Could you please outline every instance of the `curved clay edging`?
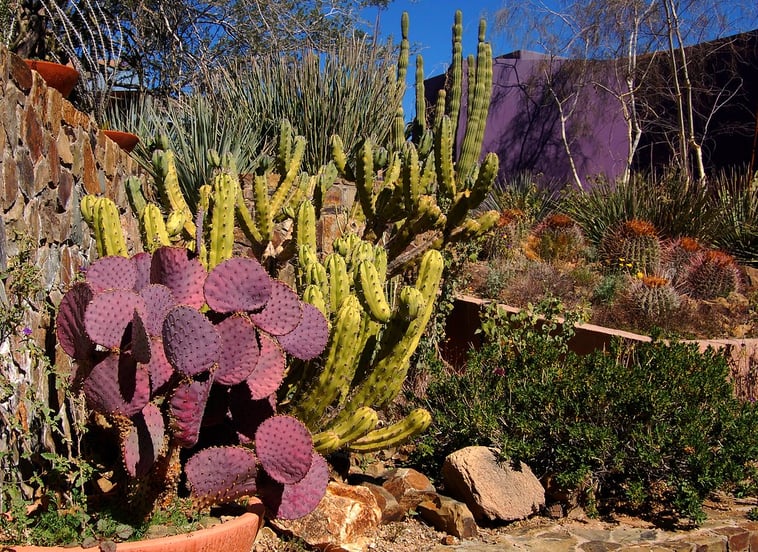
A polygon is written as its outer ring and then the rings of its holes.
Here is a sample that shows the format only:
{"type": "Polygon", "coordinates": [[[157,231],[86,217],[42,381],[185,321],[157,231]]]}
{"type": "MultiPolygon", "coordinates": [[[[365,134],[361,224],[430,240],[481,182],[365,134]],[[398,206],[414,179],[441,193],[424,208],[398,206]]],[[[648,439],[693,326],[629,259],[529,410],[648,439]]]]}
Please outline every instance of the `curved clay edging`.
{"type": "MultiPolygon", "coordinates": [[[[251,550],[257,534],[261,526],[263,517],[263,504],[256,499],[247,505],[248,512],[232,520],[214,525],[209,528],[183,534],[141,541],[118,543],[116,547],[117,552],[244,552],[251,550]]],[[[71,547],[18,546],[13,545],[0,547],[3,552],[92,552],[93,548],[71,547]]]]}

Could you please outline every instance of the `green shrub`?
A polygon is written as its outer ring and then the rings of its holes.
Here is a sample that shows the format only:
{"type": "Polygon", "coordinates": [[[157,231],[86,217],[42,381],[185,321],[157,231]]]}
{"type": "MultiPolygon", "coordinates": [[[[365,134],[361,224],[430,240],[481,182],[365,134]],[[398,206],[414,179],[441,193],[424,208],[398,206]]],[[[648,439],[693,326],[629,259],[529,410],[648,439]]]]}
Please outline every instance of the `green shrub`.
{"type": "Polygon", "coordinates": [[[597,503],[599,508],[622,509],[649,516],[660,521],[671,515],[699,522],[703,519],[702,502],[710,492],[745,480],[750,461],[758,459],[758,444],[753,432],[758,416],[754,405],[734,399],[726,357],[712,350],[700,353],[695,345],[659,342],[636,344],[616,342],[607,350],[580,357],[568,351],[567,343],[572,334],[571,323],[558,329],[554,316],[557,304],[551,303],[546,322],[540,322],[533,309],[513,317],[490,310],[483,319],[484,342],[480,350],[471,352],[466,369],[460,372],[440,371],[428,388],[425,401],[435,420],[418,450],[417,461],[429,467],[438,467],[447,454],[467,445],[495,445],[511,460],[526,462],[539,477],[552,478],[560,487],[579,492],[586,504],[597,503]]]}

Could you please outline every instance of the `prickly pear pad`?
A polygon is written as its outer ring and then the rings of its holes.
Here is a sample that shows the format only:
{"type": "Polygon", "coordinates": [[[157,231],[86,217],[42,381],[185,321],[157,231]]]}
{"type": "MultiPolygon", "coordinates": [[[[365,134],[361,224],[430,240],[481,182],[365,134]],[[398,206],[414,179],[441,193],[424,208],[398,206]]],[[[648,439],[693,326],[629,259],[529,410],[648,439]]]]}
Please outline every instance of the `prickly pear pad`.
{"type": "Polygon", "coordinates": [[[135,286],[137,278],[137,271],[136,266],[132,259],[120,256],[108,256],[100,259],[87,268],[85,280],[95,292],[100,292],[105,290],[114,289],[132,290],[135,286]]]}
{"type": "Polygon", "coordinates": [[[324,349],[327,343],[329,334],[328,326],[324,315],[315,307],[309,304],[303,304],[303,316],[301,322],[293,331],[278,337],[279,342],[286,352],[302,360],[310,360],[318,356],[324,349]]]}
{"type": "Polygon", "coordinates": [[[255,311],[263,308],[271,296],[272,280],[257,260],[250,258],[231,258],[217,265],[209,274],[205,282],[205,300],[212,309],[218,312],[227,313],[238,311],[255,311]]]}
{"type": "Polygon", "coordinates": [[[214,375],[215,382],[224,385],[231,386],[242,382],[249,376],[256,366],[260,354],[255,329],[251,322],[242,316],[232,316],[215,325],[220,338],[220,352],[218,362],[218,367],[214,375]]]}
{"type": "Polygon", "coordinates": [[[261,312],[250,315],[254,324],[266,332],[273,335],[282,335],[293,331],[299,324],[303,315],[302,303],[296,293],[286,284],[276,280],[272,280],[271,296],[261,312]]]}
{"type": "Polygon", "coordinates": [[[151,283],[164,285],[171,290],[177,303],[191,306],[197,309],[201,308],[205,301],[203,294],[203,286],[206,276],[206,272],[199,260],[188,258],[186,249],[178,247],[162,247],[155,251],[152,257],[150,279],[151,283]]]}
{"type": "Polygon", "coordinates": [[[189,306],[178,306],[169,311],[163,325],[162,335],[166,357],[175,369],[189,376],[194,376],[210,369],[218,360],[219,355],[220,339],[215,327],[203,314],[189,306]]]}
{"type": "Polygon", "coordinates": [[[145,304],[141,297],[132,291],[122,290],[110,290],[96,294],[86,309],[84,320],[86,330],[91,339],[96,343],[110,349],[116,349],[120,347],[127,327],[132,321],[134,310],[144,312],[145,304]]]}
{"type": "Polygon", "coordinates": [[[85,311],[93,296],[91,287],[84,283],[76,283],[64,296],[60,303],[56,320],[56,333],[59,343],[64,351],[74,359],[81,361],[92,358],[96,346],[85,330],[84,317],[85,311]]]}
{"type": "Polygon", "coordinates": [[[137,363],[130,355],[112,353],[95,365],[83,384],[84,393],[87,403],[94,411],[104,414],[120,414],[127,417],[131,417],[141,411],[149,401],[150,393],[150,381],[146,366],[137,363]]]}
{"type": "Polygon", "coordinates": [[[132,477],[141,477],[147,473],[161,453],[164,445],[165,429],[164,420],[159,408],[152,403],[148,403],[142,411],[132,417],[132,426],[122,442],[122,454],[125,468],[132,477]]]}
{"type": "Polygon", "coordinates": [[[136,273],[136,280],[133,290],[139,292],[150,284],[150,277],[152,258],[151,254],[145,252],[141,252],[132,257],[132,261],[135,267],[136,273]]]}
{"type": "Polygon", "coordinates": [[[150,361],[147,365],[148,372],[149,372],[152,390],[150,395],[154,396],[163,390],[163,386],[168,382],[174,373],[174,369],[166,358],[163,343],[161,337],[150,337],[151,354],[150,361]]]}
{"type": "Polygon", "coordinates": [[[286,367],[286,362],[284,353],[278,343],[272,338],[265,334],[259,333],[260,345],[260,354],[256,366],[246,379],[246,383],[253,399],[264,399],[276,391],[282,383],[286,367]]]}
{"type": "Polygon", "coordinates": [[[145,364],[149,363],[151,356],[151,343],[143,322],[137,310],[134,310],[130,329],[128,350],[132,356],[137,362],[145,364]]]}
{"type": "Polygon", "coordinates": [[[193,380],[180,383],[170,399],[171,426],[174,436],[174,441],[181,446],[188,448],[193,446],[197,443],[204,411],[211,389],[212,381],[209,379],[205,381],[197,381],[193,380]]]}
{"type": "Polygon", "coordinates": [[[209,503],[227,502],[245,496],[253,495],[257,492],[256,481],[256,456],[251,450],[241,447],[227,446],[203,449],[191,457],[186,463],[185,470],[192,497],[202,504],[209,503]]]}
{"type": "Polygon", "coordinates": [[[143,321],[147,331],[150,336],[160,336],[162,332],[163,321],[170,309],[177,305],[172,293],[168,287],[158,284],[153,284],[147,286],[140,290],[139,295],[143,298],[146,307],[145,314],[143,321]]]}
{"type": "Polygon", "coordinates": [[[311,466],[314,449],[310,432],[304,424],[292,416],[278,415],[263,421],[256,432],[255,441],[257,454],[263,468],[275,481],[285,484],[295,483],[304,478],[311,466]]]}
{"type": "Polygon", "coordinates": [[[284,519],[295,519],[305,516],[316,508],[325,493],[329,479],[329,472],[327,463],[322,456],[314,452],[310,469],[304,478],[297,483],[285,485],[274,481],[262,474],[259,478],[259,488],[263,501],[273,517],[284,519]]]}

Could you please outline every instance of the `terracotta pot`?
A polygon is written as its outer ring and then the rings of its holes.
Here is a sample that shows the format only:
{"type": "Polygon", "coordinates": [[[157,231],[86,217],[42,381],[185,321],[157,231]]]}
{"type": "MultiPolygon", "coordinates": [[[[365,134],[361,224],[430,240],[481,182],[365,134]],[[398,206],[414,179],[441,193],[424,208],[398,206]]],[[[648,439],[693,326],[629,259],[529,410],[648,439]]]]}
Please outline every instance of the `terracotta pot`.
{"type": "Polygon", "coordinates": [[[25,62],[31,69],[37,71],[49,87],[51,87],[59,91],[65,99],[70,94],[79,78],[79,73],[72,67],[52,62],[26,59],[25,62]]]}
{"type": "Polygon", "coordinates": [[[118,144],[122,149],[128,153],[131,152],[139,141],[138,135],[122,131],[114,130],[102,130],[103,133],[109,138],[118,144]]]}
{"type": "MultiPolygon", "coordinates": [[[[116,545],[117,552],[245,552],[252,549],[253,543],[262,523],[264,507],[259,500],[255,499],[248,503],[248,512],[230,521],[217,524],[209,528],[179,535],[139,541],[120,543],[116,545]]],[[[3,552],[92,552],[93,548],[67,547],[15,546],[2,546],[3,552]]]]}

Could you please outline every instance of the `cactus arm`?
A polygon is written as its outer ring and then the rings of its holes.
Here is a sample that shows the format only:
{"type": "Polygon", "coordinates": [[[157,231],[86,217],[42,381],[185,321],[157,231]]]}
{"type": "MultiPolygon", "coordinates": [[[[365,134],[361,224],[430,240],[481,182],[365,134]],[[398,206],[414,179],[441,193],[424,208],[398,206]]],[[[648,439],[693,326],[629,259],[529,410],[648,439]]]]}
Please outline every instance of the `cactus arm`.
{"type": "Polygon", "coordinates": [[[247,238],[251,242],[255,245],[261,244],[263,241],[261,234],[256,226],[250,211],[245,203],[240,182],[235,178],[235,182],[237,187],[235,209],[236,218],[239,223],[240,228],[247,238]]]}
{"type": "Polygon", "coordinates": [[[409,17],[408,13],[404,11],[401,16],[401,38],[400,51],[398,56],[397,69],[397,83],[401,90],[405,88],[407,73],[409,63],[410,47],[408,35],[409,31],[409,17]]]}
{"type": "Polygon", "coordinates": [[[314,446],[319,453],[326,454],[333,452],[369,433],[378,423],[378,414],[372,409],[368,407],[361,407],[354,412],[350,417],[338,424],[336,424],[321,432],[314,435],[314,446]]]}
{"type": "Polygon", "coordinates": [[[431,424],[431,415],[426,409],[418,408],[409,413],[404,419],[396,423],[370,432],[364,436],[352,442],[348,447],[350,451],[363,453],[376,451],[396,446],[405,442],[414,436],[426,430],[431,424]]]}
{"type": "Polygon", "coordinates": [[[292,147],[292,153],[287,164],[284,168],[286,171],[283,176],[270,200],[270,211],[274,217],[282,207],[291,190],[296,178],[300,171],[305,151],[305,138],[301,136],[297,136],[294,140],[292,147]]]}
{"type": "Polygon", "coordinates": [[[212,203],[210,237],[208,256],[208,270],[212,269],[225,260],[231,258],[234,241],[234,222],[237,186],[231,176],[227,174],[220,174],[215,177],[212,193],[212,203]]]}
{"type": "Polygon", "coordinates": [[[455,175],[453,161],[453,135],[451,121],[449,117],[446,116],[442,118],[441,124],[435,135],[435,142],[434,153],[436,174],[440,194],[442,198],[450,199],[454,197],[456,193],[455,175]]]}
{"type": "Polygon", "coordinates": [[[305,391],[295,410],[295,415],[310,427],[314,427],[315,423],[321,418],[328,407],[347,393],[356,369],[356,362],[360,352],[357,347],[359,338],[361,315],[361,308],[356,298],[352,296],[340,308],[334,323],[326,360],[323,368],[312,387],[305,391]]]}
{"type": "Polygon", "coordinates": [[[342,303],[350,294],[350,278],[347,271],[347,266],[343,257],[337,253],[331,253],[325,260],[324,264],[326,269],[329,282],[329,304],[331,312],[338,312],[342,303]]]}
{"type": "MultiPolygon", "coordinates": [[[[473,86],[469,90],[469,109],[470,113],[457,167],[459,177],[463,179],[469,175],[480,156],[484,135],[492,88],[492,59],[491,48],[488,43],[481,41],[478,47],[475,76],[473,86]]],[[[480,34],[485,23],[483,19],[480,25],[480,34]]],[[[472,71],[471,66],[468,71],[472,71]]]]}
{"type": "Polygon", "coordinates": [[[416,60],[415,85],[415,108],[416,112],[413,124],[413,139],[417,142],[426,131],[426,104],[424,78],[424,65],[422,55],[417,55],[416,60]]]}
{"type": "Polygon", "coordinates": [[[146,207],[147,203],[143,193],[140,179],[131,175],[126,182],[126,190],[128,199],[133,210],[139,219],[140,218],[145,207],[146,207]]]}
{"type": "Polygon", "coordinates": [[[169,235],[160,210],[156,205],[151,203],[146,205],[142,212],[141,221],[144,248],[150,253],[153,253],[158,247],[171,245],[169,235]]]}
{"type": "Polygon", "coordinates": [[[268,191],[267,176],[265,175],[255,175],[254,180],[254,185],[255,221],[263,243],[269,242],[273,234],[273,215],[269,199],[268,191]]]}
{"type": "Polygon", "coordinates": [[[88,194],[83,196],[80,202],[80,209],[83,219],[87,224],[92,225],[94,224],[94,215],[95,211],[94,207],[97,200],[97,196],[92,194],[88,194]]]}
{"type": "Polygon", "coordinates": [[[357,265],[356,286],[362,303],[370,315],[379,322],[385,323],[389,321],[391,315],[391,311],[384,292],[382,282],[378,275],[376,268],[370,260],[363,260],[357,265]]]}
{"type": "Polygon", "coordinates": [[[308,246],[313,251],[317,251],[316,222],[316,214],[314,205],[308,200],[301,202],[298,208],[295,226],[296,236],[296,241],[298,248],[304,245],[308,246]]]}
{"type": "Polygon", "coordinates": [[[457,10],[454,17],[454,24],[452,28],[452,61],[450,73],[450,84],[448,88],[450,91],[448,102],[448,109],[439,111],[437,113],[447,113],[457,130],[459,119],[459,115],[462,93],[462,76],[463,72],[462,43],[463,24],[462,23],[462,14],[461,10],[457,10]]]}
{"type": "Polygon", "coordinates": [[[421,185],[420,166],[418,156],[418,152],[412,143],[407,146],[405,152],[402,175],[402,182],[405,204],[405,210],[410,214],[416,213],[418,207],[419,198],[421,191],[421,185]]]}
{"type": "Polygon", "coordinates": [[[122,232],[118,209],[113,201],[107,198],[100,197],[94,202],[93,215],[93,228],[98,254],[101,257],[114,255],[123,256],[128,256],[127,250],[122,232]]]}
{"type": "Polygon", "coordinates": [[[312,305],[319,309],[325,317],[328,317],[330,312],[320,287],[316,285],[312,284],[307,286],[303,292],[303,301],[312,305]]]}
{"type": "Polygon", "coordinates": [[[154,158],[154,162],[163,178],[156,178],[156,184],[159,190],[161,196],[164,200],[164,205],[169,206],[171,211],[184,212],[186,217],[185,228],[189,235],[194,235],[196,231],[191,212],[187,203],[180,189],[178,176],[176,168],[174,155],[172,151],[166,151],[164,152],[156,152],[154,158]]]}
{"type": "Polygon", "coordinates": [[[433,311],[437,292],[441,281],[444,262],[440,253],[434,249],[425,253],[422,259],[416,286],[421,293],[424,300],[424,308],[408,325],[403,337],[399,340],[388,354],[379,360],[364,380],[360,383],[351,400],[351,405],[362,406],[382,407],[394,398],[400,390],[408,369],[411,357],[415,351],[433,311]]]}
{"type": "Polygon", "coordinates": [[[332,159],[338,172],[342,177],[350,179],[351,175],[348,171],[347,158],[341,138],[336,134],[331,136],[331,140],[330,141],[331,145],[332,159]]]}
{"type": "Polygon", "coordinates": [[[371,143],[370,139],[366,139],[361,146],[356,168],[356,189],[362,210],[367,220],[375,218],[374,176],[373,157],[371,143]]]}

